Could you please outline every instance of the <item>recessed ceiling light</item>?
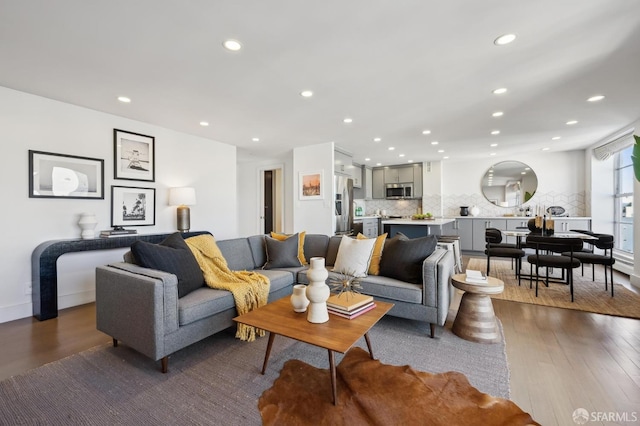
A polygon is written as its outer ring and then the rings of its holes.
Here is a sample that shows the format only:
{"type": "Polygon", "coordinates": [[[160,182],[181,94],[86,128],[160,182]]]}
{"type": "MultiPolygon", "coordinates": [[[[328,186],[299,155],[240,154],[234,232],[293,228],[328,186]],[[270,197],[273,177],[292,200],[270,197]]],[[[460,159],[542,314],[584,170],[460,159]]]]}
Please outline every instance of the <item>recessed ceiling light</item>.
{"type": "Polygon", "coordinates": [[[238,41],[233,39],[228,39],[223,42],[223,46],[228,50],[233,51],[238,51],[242,48],[242,44],[238,41]]]}
{"type": "Polygon", "coordinates": [[[370,158],[365,158],[365,161],[370,161],[370,158]]]}
{"type": "Polygon", "coordinates": [[[305,90],[299,93],[303,97],[308,98],[313,96],[313,92],[310,90],[305,90]]]}
{"type": "Polygon", "coordinates": [[[379,163],[376,163],[376,166],[381,166],[381,163],[377,162],[379,163]]]}
{"type": "Polygon", "coordinates": [[[415,160],[409,160],[406,162],[411,163],[415,162],[413,161],[415,160]]]}
{"type": "Polygon", "coordinates": [[[403,157],[406,155],[404,154],[399,154],[399,157],[403,157]]]}
{"type": "Polygon", "coordinates": [[[116,99],[118,99],[118,101],[125,103],[130,103],[131,101],[131,99],[127,97],[123,96],[120,96],[116,99]]]}
{"type": "Polygon", "coordinates": [[[526,175],[526,172],[524,171],[520,173],[522,174],[520,175],[526,175]]]}
{"type": "Polygon", "coordinates": [[[260,140],[259,138],[255,137],[253,137],[252,140],[254,142],[259,142],[260,140]]]}
{"type": "Polygon", "coordinates": [[[497,135],[500,134],[500,131],[498,130],[495,130],[491,131],[492,136],[493,135],[497,135]]]}
{"type": "Polygon", "coordinates": [[[209,126],[209,122],[203,121],[202,120],[199,124],[204,127],[205,127],[209,126]]]}
{"type": "Polygon", "coordinates": [[[507,92],[507,88],[498,88],[494,90],[491,92],[494,94],[503,94],[507,92]]]}
{"type": "Polygon", "coordinates": [[[442,153],[446,152],[442,149],[441,149],[436,152],[440,153],[442,153]]]}
{"type": "Polygon", "coordinates": [[[389,149],[387,150],[391,151],[395,150],[395,147],[391,147],[393,146],[387,148],[389,149]]]}
{"type": "Polygon", "coordinates": [[[605,98],[605,96],[603,95],[596,95],[587,99],[587,101],[592,102],[596,102],[601,100],[605,98]]]}
{"type": "Polygon", "coordinates": [[[425,135],[431,134],[431,131],[429,130],[424,130],[423,129],[422,134],[425,135]]]}
{"type": "Polygon", "coordinates": [[[377,137],[372,140],[375,142],[380,142],[381,140],[381,138],[379,137],[377,137]]]}
{"type": "Polygon", "coordinates": [[[551,149],[548,147],[544,147],[546,148],[542,148],[542,151],[548,151],[551,149]]]}
{"type": "Polygon", "coordinates": [[[353,119],[348,117],[346,118],[345,119],[344,117],[343,122],[348,124],[353,122],[353,119]]]}
{"type": "Polygon", "coordinates": [[[432,141],[431,144],[433,145],[437,145],[440,143],[437,141],[432,141]]]}
{"type": "Polygon", "coordinates": [[[494,117],[498,117],[503,116],[504,113],[500,111],[496,111],[498,112],[495,112],[491,115],[494,117]]]}
{"type": "Polygon", "coordinates": [[[490,144],[490,147],[496,147],[499,145],[497,143],[494,143],[490,144]]]}
{"type": "Polygon", "coordinates": [[[566,124],[569,125],[573,125],[578,123],[578,121],[576,120],[569,120],[571,121],[567,121],[566,124]]]}
{"type": "Polygon", "coordinates": [[[494,156],[497,154],[494,152],[489,154],[491,155],[489,156],[494,156]]]}
{"type": "Polygon", "coordinates": [[[444,156],[443,159],[449,159],[449,156],[444,156]]]}
{"type": "Polygon", "coordinates": [[[558,140],[562,138],[559,136],[555,136],[550,139],[552,140],[558,140]]]}
{"type": "Polygon", "coordinates": [[[527,171],[531,170],[530,167],[525,167],[526,172],[527,171]]]}
{"type": "Polygon", "coordinates": [[[516,35],[514,34],[505,34],[495,39],[494,42],[495,45],[504,45],[508,44],[512,42],[516,39],[516,35]]]}

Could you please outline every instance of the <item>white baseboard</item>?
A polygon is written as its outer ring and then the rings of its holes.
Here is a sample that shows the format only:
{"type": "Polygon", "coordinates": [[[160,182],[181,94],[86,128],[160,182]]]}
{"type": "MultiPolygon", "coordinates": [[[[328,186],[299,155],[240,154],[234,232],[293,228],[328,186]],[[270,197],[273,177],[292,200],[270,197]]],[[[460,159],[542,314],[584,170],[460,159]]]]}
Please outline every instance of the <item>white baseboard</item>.
{"type": "MultiPolygon", "coordinates": [[[[31,301],[23,303],[9,306],[0,306],[0,323],[3,323],[33,316],[33,305],[31,301]]],[[[95,301],[95,289],[64,295],[59,295],[58,300],[58,310],[85,304],[90,303],[95,301]]]]}

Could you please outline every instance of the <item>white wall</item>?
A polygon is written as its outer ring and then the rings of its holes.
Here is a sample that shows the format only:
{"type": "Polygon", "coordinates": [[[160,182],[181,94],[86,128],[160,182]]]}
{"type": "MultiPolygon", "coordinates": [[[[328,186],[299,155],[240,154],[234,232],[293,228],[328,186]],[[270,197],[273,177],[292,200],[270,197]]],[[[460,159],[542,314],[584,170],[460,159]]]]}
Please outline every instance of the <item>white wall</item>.
{"type": "MultiPolygon", "coordinates": [[[[2,137],[0,163],[0,180],[3,196],[0,220],[4,228],[3,243],[0,247],[2,282],[0,286],[0,323],[32,315],[31,296],[24,293],[31,283],[31,253],[40,243],[50,240],[77,238],[81,235],[77,222],[82,212],[94,212],[98,220],[97,230],[110,228],[110,189],[112,185],[156,188],[156,226],[138,228],[139,233],[166,233],[176,230],[175,208],[167,205],[169,186],[192,186],[196,188],[197,205],[191,207],[191,230],[210,230],[218,239],[237,236],[236,148],[226,144],[95,111],[0,87],[0,126],[2,137]],[[28,198],[28,153],[29,149],[104,159],[105,200],[59,199],[42,199],[28,198]],[[113,180],[113,128],[154,136],[156,145],[156,182],[113,180]]],[[[90,302],[94,297],[94,266],[121,259],[122,250],[63,255],[59,260],[59,308],[90,302]]]]}

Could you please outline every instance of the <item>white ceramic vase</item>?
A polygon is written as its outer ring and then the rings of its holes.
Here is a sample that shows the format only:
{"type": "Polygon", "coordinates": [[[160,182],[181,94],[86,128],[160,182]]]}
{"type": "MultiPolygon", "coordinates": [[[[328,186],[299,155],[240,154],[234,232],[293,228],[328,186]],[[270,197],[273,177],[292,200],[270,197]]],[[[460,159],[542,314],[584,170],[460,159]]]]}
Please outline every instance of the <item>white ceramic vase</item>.
{"type": "Polygon", "coordinates": [[[307,320],[312,323],[323,323],[328,321],[329,317],[326,302],[330,294],[330,290],[326,283],[328,276],[328,272],[325,267],[325,259],[322,257],[312,257],[310,260],[310,268],[307,273],[309,284],[306,289],[306,295],[310,302],[307,314],[307,320]]]}
{"type": "Polygon", "coordinates": [[[471,215],[474,217],[478,216],[480,213],[480,209],[476,206],[474,205],[470,210],[471,215]]]}
{"type": "Polygon", "coordinates": [[[81,239],[91,239],[95,238],[94,230],[98,223],[94,213],[82,213],[78,224],[81,229],[81,239]]]}
{"type": "Polygon", "coordinates": [[[291,303],[295,312],[305,312],[310,302],[306,295],[306,291],[307,285],[298,284],[293,286],[293,292],[290,298],[291,303]]]}

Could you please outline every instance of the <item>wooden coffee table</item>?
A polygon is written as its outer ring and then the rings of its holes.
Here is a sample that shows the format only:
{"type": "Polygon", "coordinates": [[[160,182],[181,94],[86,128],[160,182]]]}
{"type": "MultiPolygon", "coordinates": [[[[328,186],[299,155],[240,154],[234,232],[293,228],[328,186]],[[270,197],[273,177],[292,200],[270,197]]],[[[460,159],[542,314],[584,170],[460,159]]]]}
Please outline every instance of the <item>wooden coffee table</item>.
{"type": "Polygon", "coordinates": [[[456,317],[452,329],[453,333],[462,338],[468,340],[483,343],[493,343],[501,341],[501,337],[495,316],[490,294],[500,294],[504,289],[504,282],[494,277],[487,276],[487,284],[478,284],[466,282],[466,274],[457,274],[451,277],[452,286],[464,291],[456,317]]]}
{"type": "Polygon", "coordinates": [[[307,322],[307,313],[295,313],[288,297],[284,297],[274,302],[234,318],[234,321],[256,327],[270,332],[261,374],[265,374],[273,342],[276,335],[280,335],[323,348],[328,350],[331,379],[333,403],[337,403],[336,369],[334,356],[334,352],[346,353],[360,338],[364,337],[371,357],[374,358],[368,332],[394,305],[390,303],[376,301],[376,308],[352,320],[329,314],[329,321],[321,324],[307,322]]]}

